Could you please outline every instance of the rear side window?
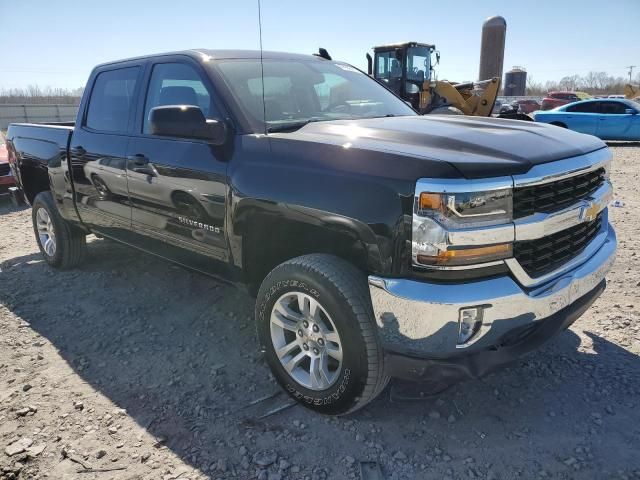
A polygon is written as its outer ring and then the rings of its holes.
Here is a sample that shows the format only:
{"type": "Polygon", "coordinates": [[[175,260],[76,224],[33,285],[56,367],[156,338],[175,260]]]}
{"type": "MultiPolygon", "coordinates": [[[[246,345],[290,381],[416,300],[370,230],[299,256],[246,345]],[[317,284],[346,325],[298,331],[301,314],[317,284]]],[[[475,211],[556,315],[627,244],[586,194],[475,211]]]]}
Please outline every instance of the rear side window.
{"type": "Polygon", "coordinates": [[[165,63],[154,65],[146,99],[144,117],[144,133],[151,133],[149,114],[151,109],[159,106],[176,105],[192,105],[200,108],[206,118],[210,118],[214,112],[211,95],[197,71],[191,65],[180,63],[165,63]]]}
{"type": "Polygon", "coordinates": [[[96,79],[89,102],[85,125],[92,129],[107,132],[125,132],[127,129],[131,111],[135,104],[134,93],[139,73],[141,67],[130,67],[99,73],[96,79]]]}
{"type": "Polygon", "coordinates": [[[600,102],[600,112],[603,114],[625,114],[627,107],[623,103],[617,102],[600,102]]]}

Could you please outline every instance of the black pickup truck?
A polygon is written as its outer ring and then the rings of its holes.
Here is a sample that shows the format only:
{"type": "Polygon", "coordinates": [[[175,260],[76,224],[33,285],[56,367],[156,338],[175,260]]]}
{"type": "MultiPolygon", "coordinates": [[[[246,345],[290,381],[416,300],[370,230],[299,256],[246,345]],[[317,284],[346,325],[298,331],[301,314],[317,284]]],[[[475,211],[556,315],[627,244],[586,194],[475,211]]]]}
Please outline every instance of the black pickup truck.
{"type": "Polygon", "coordinates": [[[88,233],[112,239],[233,283],[245,285],[257,298],[255,312],[259,342],[276,379],[291,396],[318,412],[341,415],[363,406],[381,392],[391,376],[428,382],[434,391],[466,378],[477,378],[535,348],[574,322],[604,290],[605,276],[615,257],[616,236],[608,221],[610,151],[599,139],[544,124],[462,116],[420,116],[379,83],[348,64],[314,56],[264,52],[262,64],[259,52],[194,50],[118,61],[95,67],[89,79],[75,125],[12,124],[8,130],[8,150],[13,173],[32,207],[34,234],[44,257],[52,267],[71,268],[82,262],[88,233]]]}

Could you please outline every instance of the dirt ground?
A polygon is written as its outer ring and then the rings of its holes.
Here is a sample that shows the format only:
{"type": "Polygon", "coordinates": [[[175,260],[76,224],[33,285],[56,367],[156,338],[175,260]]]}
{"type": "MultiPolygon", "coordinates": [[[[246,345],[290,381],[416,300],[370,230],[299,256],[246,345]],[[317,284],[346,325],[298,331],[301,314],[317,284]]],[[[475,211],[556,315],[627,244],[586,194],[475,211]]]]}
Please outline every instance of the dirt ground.
{"type": "Polygon", "coordinates": [[[613,182],[622,207],[611,207],[611,216],[619,237],[619,255],[606,292],[571,329],[510,368],[478,381],[462,383],[437,397],[412,401],[401,397],[401,384],[392,384],[377,401],[350,418],[325,418],[296,406],[259,418],[290,403],[284,394],[258,401],[279,392],[258,352],[254,334],[251,298],[242,291],[105,240],[91,239],[87,263],[76,271],[54,272],[41,260],[31,229],[30,210],[0,205],[0,479],[261,479],[360,479],[361,461],[377,461],[383,475],[365,474],[363,480],[392,479],[501,479],[524,478],[582,479],[640,479],[640,144],[614,145],[613,182]]]}

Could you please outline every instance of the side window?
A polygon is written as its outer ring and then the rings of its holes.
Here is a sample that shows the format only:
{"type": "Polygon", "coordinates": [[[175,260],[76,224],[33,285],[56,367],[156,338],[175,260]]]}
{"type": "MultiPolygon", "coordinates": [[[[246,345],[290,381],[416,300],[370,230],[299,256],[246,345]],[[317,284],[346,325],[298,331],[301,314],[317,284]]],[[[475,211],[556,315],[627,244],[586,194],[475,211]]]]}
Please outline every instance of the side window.
{"type": "Polygon", "coordinates": [[[625,114],[626,109],[625,105],[619,102],[600,102],[601,107],[600,108],[600,113],[605,114],[625,114]]]}
{"type": "Polygon", "coordinates": [[[377,78],[382,79],[398,79],[402,77],[402,64],[395,57],[395,51],[390,51],[388,52],[383,52],[376,54],[377,60],[377,78]]]}
{"type": "Polygon", "coordinates": [[[97,76],[92,90],[85,122],[86,127],[99,131],[108,132],[126,132],[131,111],[135,104],[134,93],[140,67],[131,67],[102,72],[97,76]]]}
{"type": "Polygon", "coordinates": [[[215,113],[210,94],[197,71],[191,65],[180,63],[163,63],[154,65],[145,102],[143,133],[150,133],[149,114],[152,108],[168,105],[194,105],[200,108],[206,118],[211,118],[215,113]]]}
{"type": "Polygon", "coordinates": [[[598,113],[598,102],[588,102],[586,103],[580,103],[567,108],[566,110],[567,112],[582,113],[598,113]]]}

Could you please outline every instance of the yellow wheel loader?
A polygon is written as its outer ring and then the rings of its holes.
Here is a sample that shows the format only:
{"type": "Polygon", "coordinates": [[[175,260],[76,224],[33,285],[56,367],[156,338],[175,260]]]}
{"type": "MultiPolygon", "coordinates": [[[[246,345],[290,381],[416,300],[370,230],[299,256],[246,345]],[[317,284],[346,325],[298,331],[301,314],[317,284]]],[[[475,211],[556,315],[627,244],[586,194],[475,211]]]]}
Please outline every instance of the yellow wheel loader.
{"type": "Polygon", "coordinates": [[[640,102],[640,85],[638,85],[626,84],[624,90],[625,98],[639,102],[640,102]]]}
{"type": "MultiPolygon", "coordinates": [[[[367,52],[368,74],[409,103],[421,114],[460,114],[476,116],[490,116],[500,89],[500,79],[496,77],[478,82],[458,83],[435,79],[432,57],[435,57],[435,64],[439,64],[440,56],[434,45],[415,42],[374,46],[374,58],[367,52]]],[[[500,114],[499,117],[526,120],[532,120],[528,115],[514,113],[500,114]]]]}

